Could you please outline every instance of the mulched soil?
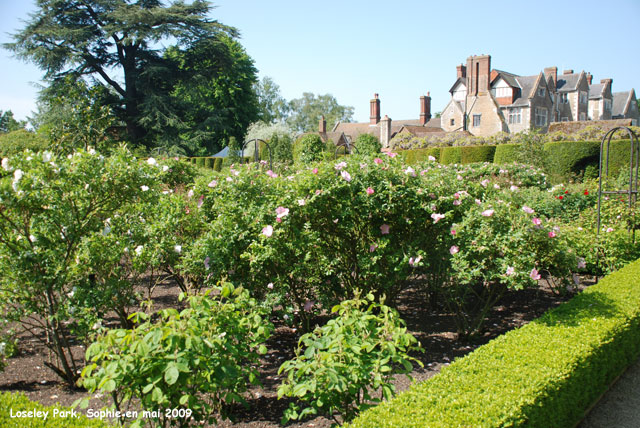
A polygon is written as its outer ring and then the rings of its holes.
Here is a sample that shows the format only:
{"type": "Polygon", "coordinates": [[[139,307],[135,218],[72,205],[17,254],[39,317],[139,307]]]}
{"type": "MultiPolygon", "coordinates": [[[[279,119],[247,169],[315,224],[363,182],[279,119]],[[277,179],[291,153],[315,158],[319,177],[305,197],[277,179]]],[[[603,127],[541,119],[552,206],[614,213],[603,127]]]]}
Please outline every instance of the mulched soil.
{"type": "MultiPolygon", "coordinates": [[[[412,376],[415,382],[424,381],[439,372],[442,367],[502,334],[525,324],[572,297],[575,291],[561,296],[554,293],[541,282],[541,288],[507,292],[487,318],[484,335],[472,341],[464,341],[457,338],[452,316],[428,310],[423,295],[414,289],[407,290],[399,298],[398,309],[410,332],[418,338],[426,352],[412,355],[424,364],[424,369],[415,364],[412,376]]],[[[234,408],[235,422],[223,421],[216,426],[223,427],[280,428],[280,420],[289,403],[287,399],[277,400],[277,388],[282,379],[277,373],[281,364],[294,356],[294,352],[300,333],[274,319],[275,331],[266,344],[269,351],[261,360],[260,370],[262,386],[253,388],[247,394],[249,408],[234,408]]],[[[19,342],[20,354],[10,359],[4,372],[0,372],[0,391],[23,392],[31,399],[46,405],[57,403],[68,406],[78,399],[89,395],[86,391],[67,388],[44,364],[45,351],[40,343],[29,336],[22,335],[19,342]]],[[[170,284],[162,284],[155,290],[154,299],[156,309],[180,306],[177,299],[179,288],[170,284]]],[[[333,422],[322,416],[287,425],[294,428],[304,427],[329,428],[333,422]]],[[[88,408],[97,409],[110,404],[109,397],[93,394],[88,408]]],[[[395,382],[398,393],[407,389],[411,383],[407,376],[398,376],[395,382]]],[[[73,350],[80,355],[84,353],[83,346],[78,346],[73,350]]],[[[592,282],[583,278],[584,285],[592,282]]]]}

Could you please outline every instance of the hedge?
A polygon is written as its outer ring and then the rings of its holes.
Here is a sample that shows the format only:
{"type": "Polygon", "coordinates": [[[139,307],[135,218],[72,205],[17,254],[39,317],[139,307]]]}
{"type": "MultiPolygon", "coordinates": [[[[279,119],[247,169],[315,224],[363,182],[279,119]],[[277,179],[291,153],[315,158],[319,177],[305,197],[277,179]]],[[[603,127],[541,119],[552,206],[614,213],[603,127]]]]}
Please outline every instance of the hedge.
{"type": "Polygon", "coordinates": [[[516,154],[520,145],[518,144],[501,144],[497,145],[494,157],[494,163],[499,164],[508,164],[514,162],[516,158],[516,154]]]}
{"type": "Polygon", "coordinates": [[[419,149],[403,150],[399,152],[403,157],[405,163],[409,164],[413,164],[428,160],[429,156],[431,156],[438,160],[440,159],[441,148],[425,148],[423,149],[419,149]]]}
{"type": "Polygon", "coordinates": [[[223,158],[217,157],[216,156],[214,163],[213,169],[218,172],[220,172],[222,168],[223,160],[223,158]]]}
{"type": "Polygon", "coordinates": [[[65,417],[53,416],[53,409],[66,410],[70,410],[70,408],[59,406],[44,406],[40,403],[29,400],[23,393],[0,393],[0,427],[7,428],[43,428],[47,427],[56,428],[79,428],[106,427],[110,426],[98,418],[88,418],[76,411],[79,417],[65,417]],[[43,417],[27,417],[21,418],[11,417],[11,411],[15,416],[18,411],[34,411],[49,411],[46,421],[43,417]]]}
{"type": "Polygon", "coordinates": [[[441,149],[440,163],[445,164],[465,164],[479,162],[493,162],[496,149],[497,146],[483,145],[481,146],[465,146],[445,147],[441,149]]]}
{"type": "Polygon", "coordinates": [[[584,416],[585,412],[607,389],[610,385],[640,354],[640,259],[619,271],[612,274],[564,304],[525,326],[501,336],[454,363],[429,380],[415,385],[389,402],[384,403],[363,413],[347,426],[352,428],[413,427],[508,427],[522,426],[546,428],[575,426],[584,416]]]}
{"type": "Polygon", "coordinates": [[[544,150],[549,162],[549,171],[557,175],[567,178],[574,174],[578,173],[585,170],[587,166],[595,164],[597,169],[599,155],[600,143],[591,141],[586,141],[574,142],[568,141],[566,142],[549,142],[544,144],[544,150]]]}
{"type": "Polygon", "coordinates": [[[212,157],[209,157],[205,158],[205,167],[209,169],[214,169],[214,167],[215,159],[212,157]]]}
{"type": "MultiPolygon", "coordinates": [[[[630,140],[612,140],[610,145],[609,164],[609,176],[616,177],[620,172],[622,168],[626,168],[625,172],[628,174],[630,151],[630,140]]],[[[605,166],[607,150],[606,143],[603,152],[603,175],[606,171],[605,166]]],[[[599,165],[597,161],[595,165],[599,165]]]]}

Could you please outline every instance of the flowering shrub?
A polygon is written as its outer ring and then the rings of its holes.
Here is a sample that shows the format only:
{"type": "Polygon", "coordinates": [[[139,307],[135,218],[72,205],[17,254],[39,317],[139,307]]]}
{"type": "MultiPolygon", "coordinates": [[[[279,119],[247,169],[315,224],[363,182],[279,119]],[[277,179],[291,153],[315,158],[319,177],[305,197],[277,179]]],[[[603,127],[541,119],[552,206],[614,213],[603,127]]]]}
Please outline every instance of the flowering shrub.
{"type": "Polygon", "coordinates": [[[116,150],[112,156],[106,158],[93,152],[79,151],[67,157],[56,156],[46,152],[35,154],[27,152],[3,161],[3,169],[11,174],[0,180],[0,300],[9,320],[23,323],[25,328],[41,339],[54,358],[45,364],[71,385],[76,381],[78,368],[71,351],[70,335],[77,334],[82,341],[88,323],[80,319],[91,309],[75,311],[74,289],[91,289],[94,285],[94,274],[78,258],[84,240],[90,235],[104,231],[107,220],[120,208],[152,197],[156,188],[155,167],[147,164],[138,164],[131,154],[124,150],[116,150]],[[44,337],[38,334],[38,328],[46,331],[44,337]]]}
{"type": "Polygon", "coordinates": [[[576,263],[575,255],[567,251],[566,241],[559,229],[555,229],[542,223],[532,208],[525,206],[520,208],[497,199],[490,207],[484,204],[470,207],[463,219],[455,228],[454,243],[450,249],[452,283],[442,288],[446,304],[456,316],[458,331],[464,335],[472,335],[480,330],[487,314],[507,289],[520,289],[530,286],[535,286],[541,277],[558,278],[564,285],[571,276],[571,269],[576,263]]]}
{"type": "Polygon", "coordinates": [[[382,146],[378,138],[374,136],[369,134],[364,133],[359,135],[354,143],[358,154],[363,155],[375,155],[380,153],[382,146]]]}
{"type": "Polygon", "coordinates": [[[278,397],[294,397],[309,406],[301,410],[297,403],[292,403],[283,418],[283,424],[292,419],[301,419],[310,414],[324,414],[339,422],[334,414],[339,413],[343,422],[350,420],[359,412],[385,399],[389,399],[396,393],[392,380],[396,373],[410,373],[413,369],[411,361],[420,362],[407,354],[411,351],[422,350],[418,342],[406,329],[397,312],[381,303],[375,303],[375,297],[370,294],[362,300],[357,292],[354,300],[346,300],[331,310],[337,316],[300,339],[295,358],[284,363],[278,373],[285,373],[287,377],[278,389],[278,397]],[[380,398],[372,396],[377,390],[381,391],[380,398]]]}
{"type": "MultiPolygon", "coordinates": [[[[105,332],[87,349],[86,356],[89,363],[82,372],[82,385],[92,392],[99,390],[112,395],[114,408],[122,411],[132,398],[138,398],[143,410],[173,409],[178,411],[178,417],[163,410],[152,415],[153,426],[188,425],[190,421],[216,423],[215,416],[219,412],[226,419],[229,415],[229,406],[234,403],[245,403],[242,394],[250,384],[258,384],[257,370],[253,366],[266,351],[264,344],[273,329],[246,290],[224,283],[213,291],[187,297],[189,307],[180,312],[170,309],[160,311],[160,319],[154,323],[144,312],[133,315],[136,325],[130,330],[115,329],[105,332]]],[[[135,425],[142,425],[143,419],[141,414],[135,425]]]]}
{"type": "Polygon", "coordinates": [[[319,136],[315,134],[307,134],[298,139],[295,143],[293,149],[293,158],[295,163],[303,165],[315,161],[321,160],[323,157],[323,153],[325,149],[325,146],[319,136]]]}

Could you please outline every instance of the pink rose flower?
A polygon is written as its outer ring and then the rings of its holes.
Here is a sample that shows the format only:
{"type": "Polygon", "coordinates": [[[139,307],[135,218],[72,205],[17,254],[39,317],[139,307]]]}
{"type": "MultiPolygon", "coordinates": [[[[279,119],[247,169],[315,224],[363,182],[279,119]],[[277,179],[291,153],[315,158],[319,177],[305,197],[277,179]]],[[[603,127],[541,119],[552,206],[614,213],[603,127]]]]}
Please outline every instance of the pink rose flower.
{"type": "Polygon", "coordinates": [[[375,158],[374,161],[374,163],[378,164],[382,164],[383,162],[383,160],[379,158],[375,158]]]}
{"type": "Polygon", "coordinates": [[[532,221],[534,225],[539,226],[541,224],[541,220],[540,219],[536,217],[537,218],[533,218],[532,221]]]}
{"type": "Polygon", "coordinates": [[[445,216],[444,214],[434,213],[430,215],[432,216],[430,217],[434,220],[434,224],[438,222],[440,220],[444,218],[445,218],[445,216]]]}
{"type": "Polygon", "coordinates": [[[450,247],[450,251],[449,249],[451,255],[453,255],[459,252],[459,247],[454,245],[450,247]]]}
{"type": "Polygon", "coordinates": [[[522,209],[525,213],[532,214],[535,212],[533,209],[527,206],[523,206],[522,209]]]}
{"type": "Polygon", "coordinates": [[[530,278],[536,281],[541,279],[541,276],[537,270],[538,269],[533,268],[530,273],[530,278]]]}
{"type": "Polygon", "coordinates": [[[366,192],[369,196],[370,195],[374,194],[374,189],[370,187],[369,186],[366,190],[366,192]]]}
{"type": "Polygon", "coordinates": [[[273,227],[270,225],[266,226],[262,229],[262,234],[266,236],[267,237],[271,237],[273,233],[273,227]]]}
{"type": "Polygon", "coordinates": [[[481,215],[486,217],[490,217],[494,214],[494,210],[490,209],[482,212],[481,215]]]}
{"type": "Polygon", "coordinates": [[[389,234],[390,226],[388,224],[384,224],[380,226],[381,234],[386,235],[384,234],[389,234]]]}

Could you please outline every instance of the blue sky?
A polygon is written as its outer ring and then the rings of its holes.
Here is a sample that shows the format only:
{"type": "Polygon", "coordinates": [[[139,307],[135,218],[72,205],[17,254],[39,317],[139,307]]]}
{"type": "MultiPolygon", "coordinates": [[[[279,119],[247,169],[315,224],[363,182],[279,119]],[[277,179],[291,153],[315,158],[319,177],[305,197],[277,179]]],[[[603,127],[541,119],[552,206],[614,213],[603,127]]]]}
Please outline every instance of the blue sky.
{"type": "MultiPolygon", "coordinates": [[[[604,78],[613,78],[613,91],[640,90],[640,57],[637,38],[640,13],[640,0],[578,1],[540,1],[497,0],[490,2],[465,1],[387,1],[371,0],[310,2],[297,0],[217,0],[211,17],[241,30],[241,42],[255,62],[261,76],[271,76],[280,87],[283,96],[289,100],[301,96],[303,92],[330,93],[342,104],[355,107],[355,121],[368,121],[370,100],[375,92],[380,94],[382,114],[395,120],[417,118],[419,114],[419,97],[430,91],[432,99],[432,112],[441,111],[451,97],[448,91],[455,80],[455,67],[471,55],[491,54],[492,67],[522,75],[538,74],[544,67],[557,66],[560,73],[566,68],[593,73],[595,83],[604,78]]],[[[0,110],[12,110],[18,118],[26,118],[35,107],[36,86],[42,74],[35,66],[14,58],[5,49],[0,49],[0,110]]],[[[0,42],[5,43],[35,8],[33,1],[0,1],[0,42]]]]}

